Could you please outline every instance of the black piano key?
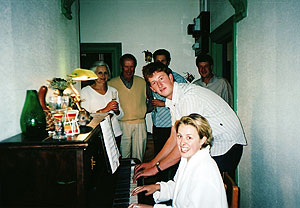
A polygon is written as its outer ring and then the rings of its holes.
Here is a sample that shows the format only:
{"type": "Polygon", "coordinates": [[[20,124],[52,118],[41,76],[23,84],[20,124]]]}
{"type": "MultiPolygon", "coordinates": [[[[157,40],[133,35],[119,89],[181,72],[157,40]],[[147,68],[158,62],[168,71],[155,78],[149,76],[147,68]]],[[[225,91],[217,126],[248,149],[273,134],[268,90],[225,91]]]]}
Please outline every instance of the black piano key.
{"type": "Polygon", "coordinates": [[[131,160],[124,160],[126,161],[121,161],[120,165],[118,169],[117,177],[116,181],[116,185],[114,193],[115,194],[114,197],[113,207],[116,208],[128,207],[129,205],[131,195],[130,197],[131,178],[133,173],[132,174],[133,169],[132,166],[136,164],[136,163],[131,160]]]}

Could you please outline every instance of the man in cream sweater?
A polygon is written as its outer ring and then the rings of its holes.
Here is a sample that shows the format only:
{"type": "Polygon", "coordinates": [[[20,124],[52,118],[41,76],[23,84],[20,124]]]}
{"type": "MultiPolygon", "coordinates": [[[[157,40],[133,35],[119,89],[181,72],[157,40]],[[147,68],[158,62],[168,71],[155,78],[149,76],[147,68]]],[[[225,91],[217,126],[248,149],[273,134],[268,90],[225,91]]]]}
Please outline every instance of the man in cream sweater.
{"type": "Polygon", "coordinates": [[[135,57],[131,54],[124,54],[120,59],[120,63],[122,70],[121,75],[110,80],[108,84],[118,90],[119,97],[121,108],[123,109],[124,115],[120,121],[120,125],[123,133],[121,140],[121,153],[123,158],[136,158],[142,161],[145,152],[147,139],[147,134],[145,121],[145,117],[147,108],[146,103],[146,83],[143,78],[134,75],[137,62],[135,57]]]}

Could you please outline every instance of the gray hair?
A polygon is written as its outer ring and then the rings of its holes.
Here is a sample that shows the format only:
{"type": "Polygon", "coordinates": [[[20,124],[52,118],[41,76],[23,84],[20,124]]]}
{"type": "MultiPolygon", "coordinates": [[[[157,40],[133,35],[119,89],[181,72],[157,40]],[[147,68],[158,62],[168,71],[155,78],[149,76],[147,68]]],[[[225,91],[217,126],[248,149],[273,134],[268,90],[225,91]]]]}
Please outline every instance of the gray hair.
{"type": "Polygon", "coordinates": [[[96,61],[90,69],[91,70],[96,73],[97,67],[100,66],[105,66],[107,68],[108,74],[108,81],[111,77],[111,72],[109,67],[108,64],[107,64],[103,61],[96,61]]]}

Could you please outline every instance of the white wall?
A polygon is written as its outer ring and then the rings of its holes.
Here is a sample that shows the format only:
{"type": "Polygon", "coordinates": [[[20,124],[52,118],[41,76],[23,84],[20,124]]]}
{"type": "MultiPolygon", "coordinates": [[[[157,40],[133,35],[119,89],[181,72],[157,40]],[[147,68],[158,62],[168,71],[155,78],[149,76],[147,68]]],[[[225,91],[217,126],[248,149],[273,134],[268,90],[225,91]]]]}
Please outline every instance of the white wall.
{"type": "Polygon", "coordinates": [[[61,0],[1,0],[0,9],[0,24],[1,28],[0,33],[0,67],[1,74],[0,79],[0,92],[1,102],[0,115],[1,113],[0,124],[1,128],[0,135],[0,141],[21,132],[19,123],[21,113],[25,100],[26,90],[32,89],[39,90],[41,85],[48,84],[47,81],[55,77],[67,78],[65,75],[70,73],[79,66],[79,48],[77,8],[77,2],[72,5],[73,15],[73,20],[66,19],[61,13],[61,0]]]}
{"type": "MultiPolygon", "coordinates": [[[[122,54],[129,53],[133,54],[137,60],[136,75],[142,76],[142,67],[146,64],[143,51],[148,50],[152,52],[160,48],[165,48],[171,53],[171,61],[170,68],[184,77],[186,72],[192,73],[196,79],[199,77],[195,63],[195,53],[192,47],[194,40],[191,35],[187,35],[187,25],[193,23],[193,19],[200,14],[199,0],[106,0],[98,1],[92,0],[80,0],[80,27],[81,43],[101,43],[122,42],[122,54]]],[[[151,114],[146,114],[147,131],[152,133],[152,127],[151,114]]]]}
{"type": "MultiPolygon", "coordinates": [[[[238,114],[243,124],[248,142],[248,146],[244,148],[244,153],[239,168],[239,185],[241,189],[241,207],[299,207],[300,201],[300,167],[298,163],[300,156],[299,146],[300,124],[299,120],[300,114],[300,84],[299,80],[300,76],[300,15],[299,11],[300,5],[299,0],[281,1],[252,0],[248,2],[248,16],[237,24],[237,82],[238,114]]],[[[217,12],[222,13],[223,8],[217,12]]]]}
{"type": "Polygon", "coordinates": [[[171,61],[170,68],[182,75],[186,72],[190,72],[198,77],[197,69],[195,65],[195,54],[191,47],[193,46],[194,40],[191,35],[187,35],[187,25],[193,23],[193,18],[197,17],[200,13],[199,4],[199,0],[107,0],[97,1],[93,0],[80,0],[80,17],[81,43],[87,43],[92,42],[96,43],[117,42],[122,42],[122,53],[131,53],[137,58],[138,64],[136,70],[136,74],[142,76],[141,69],[146,64],[143,51],[146,50],[153,52],[157,49],[164,48],[170,51],[171,55],[171,61]]]}

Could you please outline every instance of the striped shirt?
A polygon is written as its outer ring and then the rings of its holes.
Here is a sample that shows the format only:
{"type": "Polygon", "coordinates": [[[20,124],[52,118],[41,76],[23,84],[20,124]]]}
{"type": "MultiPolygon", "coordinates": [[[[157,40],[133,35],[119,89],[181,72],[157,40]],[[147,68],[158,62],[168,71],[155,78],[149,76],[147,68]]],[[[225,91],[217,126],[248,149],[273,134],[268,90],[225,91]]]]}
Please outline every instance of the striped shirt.
{"type": "Polygon", "coordinates": [[[174,82],[173,94],[172,95],[172,100],[166,99],[166,106],[170,108],[171,112],[172,120],[172,124],[183,116],[186,116],[192,113],[197,113],[201,115],[207,119],[212,129],[213,139],[211,151],[211,156],[217,156],[225,154],[234,144],[238,144],[245,145],[247,144],[245,136],[239,119],[235,113],[227,103],[219,96],[213,92],[205,88],[192,84],[179,84],[174,82]]]}
{"type": "MultiPolygon", "coordinates": [[[[152,112],[152,117],[153,125],[156,127],[165,128],[170,127],[172,126],[170,110],[166,107],[156,107],[152,112]]],[[[177,73],[173,71],[172,74],[174,78],[175,81],[179,83],[186,83],[186,81],[182,76],[177,73]]],[[[159,94],[152,91],[153,98],[161,100],[165,102],[166,100],[166,98],[159,95],[159,94]]]]}
{"type": "Polygon", "coordinates": [[[201,78],[193,82],[193,84],[195,84],[211,90],[220,96],[232,107],[233,107],[233,97],[231,85],[229,83],[226,79],[220,77],[216,77],[215,74],[209,81],[208,85],[204,82],[203,82],[201,78]]]}

